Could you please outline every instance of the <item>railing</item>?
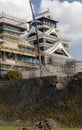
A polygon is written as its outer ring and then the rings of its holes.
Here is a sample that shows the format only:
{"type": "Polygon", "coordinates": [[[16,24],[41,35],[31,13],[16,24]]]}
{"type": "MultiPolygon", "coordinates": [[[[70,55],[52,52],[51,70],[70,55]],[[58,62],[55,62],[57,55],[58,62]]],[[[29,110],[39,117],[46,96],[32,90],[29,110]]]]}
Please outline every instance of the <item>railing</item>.
{"type": "Polygon", "coordinates": [[[9,52],[13,51],[25,54],[32,55],[32,56],[35,55],[36,57],[37,53],[38,52],[27,52],[23,50],[19,50],[14,48],[10,48],[5,46],[0,46],[0,50],[1,49],[9,50],[9,52]]]}

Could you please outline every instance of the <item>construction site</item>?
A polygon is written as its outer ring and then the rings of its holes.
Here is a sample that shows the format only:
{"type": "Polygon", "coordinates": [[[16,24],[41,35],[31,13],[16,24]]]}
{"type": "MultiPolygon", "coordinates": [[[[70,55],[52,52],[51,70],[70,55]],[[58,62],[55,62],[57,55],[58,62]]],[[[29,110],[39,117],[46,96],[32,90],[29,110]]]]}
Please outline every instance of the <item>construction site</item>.
{"type": "Polygon", "coordinates": [[[52,75],[56,75],[59,77],[63,77],[72,76],[76,73],[78,72],[82,72],[82,62],[75,59],[70,56],[69,51],[69,44],[68,46],[69,41],[64,39],[60,37],[58,27],[57,29],[57,25],[58,21],[53,19],[52,18],[49,11],[45,11],[47,12],[40,13],[40,14],[36,16],[37,22],[37,30],[36,32],[35,21],[28,21],[29,29],[27,33],[27,21],[22,19],[13,17],[8,15],[9,14],[1,13],[0,16],[0,74],[1,76],[8,72],[10,70],[18,69],[23,73],[23,77],[25,78],[36,77],[52,75]]]}

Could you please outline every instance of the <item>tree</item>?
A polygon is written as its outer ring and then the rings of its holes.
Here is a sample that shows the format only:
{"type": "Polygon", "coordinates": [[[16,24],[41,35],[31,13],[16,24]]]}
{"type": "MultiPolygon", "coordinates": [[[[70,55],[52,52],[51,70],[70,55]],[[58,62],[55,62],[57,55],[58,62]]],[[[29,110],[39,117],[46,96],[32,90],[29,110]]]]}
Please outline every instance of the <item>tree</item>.
{"type": "Polygon", "coordinates": [[[22,72],[18,70],[9,70],[5,75],[5,79],[8,80],[21,79],[23,78],[22,72]]]}

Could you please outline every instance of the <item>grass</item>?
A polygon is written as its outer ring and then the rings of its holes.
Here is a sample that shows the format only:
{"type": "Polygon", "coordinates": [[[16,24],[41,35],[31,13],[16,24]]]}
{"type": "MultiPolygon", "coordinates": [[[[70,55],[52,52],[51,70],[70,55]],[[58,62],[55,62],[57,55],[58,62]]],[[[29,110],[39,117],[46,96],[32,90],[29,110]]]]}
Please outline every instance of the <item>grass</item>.
{"type": "Polygon", "coordinates": [[[0,125],[0,130],[22,130],[22,127],[18,127],[8,126],[3,126],[5,127],[1,126],[0,125]]]}
{"type": "Polygon", "coordinates": [[[55,130],[82,130],[82,128],[54,128],[56,129],[52,129],[55,130]]]}
{"type": "MultiPolygon", "coordinates": [[[[0,125],[0,130],[22,130],[22,127],[18,127],[8,126],[3,126],[5,127],[1,126],[0,125]]],[[[82,128],[54,128],[56,129],[52,129],[55,130],[82,130],[82,128]]]]}

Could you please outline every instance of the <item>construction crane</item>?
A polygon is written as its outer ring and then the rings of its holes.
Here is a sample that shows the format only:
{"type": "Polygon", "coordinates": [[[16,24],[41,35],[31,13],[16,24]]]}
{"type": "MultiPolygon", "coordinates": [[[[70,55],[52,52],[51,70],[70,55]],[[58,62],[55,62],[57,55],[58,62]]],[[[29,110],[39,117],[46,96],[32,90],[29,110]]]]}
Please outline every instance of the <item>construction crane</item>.
{"type": "Polygon", "coordinates": [[[38,31],[37,25],[37,21],[35,17],[35,13],[34,15],[32,4],[31,1],[29,1],[31,9],[33,20],[33,22],[35,26],[36,35],[37,43],[38,55],[39,60],[40,72],[40,76],[42,76],[42,66],[41,55],[39,42],[38,31]]]}

